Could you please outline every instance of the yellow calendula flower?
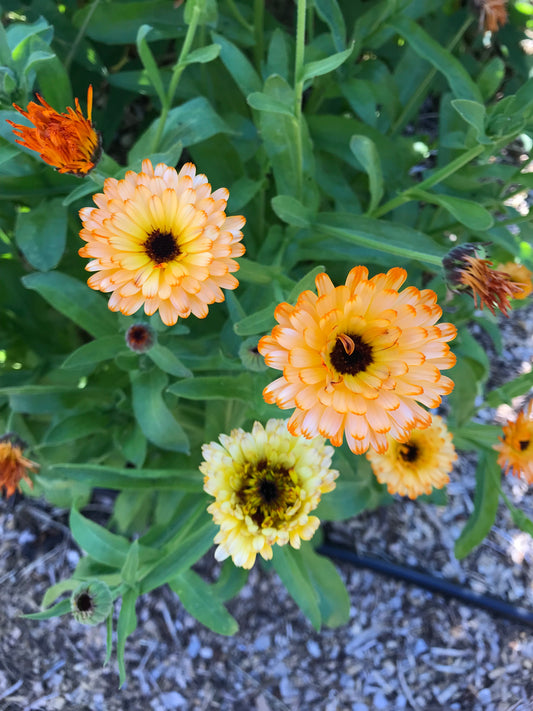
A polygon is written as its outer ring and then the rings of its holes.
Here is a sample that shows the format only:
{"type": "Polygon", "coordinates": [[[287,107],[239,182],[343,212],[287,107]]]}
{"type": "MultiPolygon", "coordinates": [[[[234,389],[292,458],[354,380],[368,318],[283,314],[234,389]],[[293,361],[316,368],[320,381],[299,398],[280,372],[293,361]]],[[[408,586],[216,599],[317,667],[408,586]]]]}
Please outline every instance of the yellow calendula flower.
{"type": "Polygon", "coordinates": [[[240,429],[233,430],[230,435],[221,434],[218,441],[203,445],[202,452],[204,460],[199,469],[204,475],[204,490],[216,499],[207,509],[220,529],[214,540],[218,547],[214,553],[218,561],[231,556],[235,565],[246,568],[252,568],[258,553],[265,559],[272,558],[272,546],[289,544],[299,549],[301,539],[310,540],[319,525],[319,518],[309,515],[317,506],[323,493],[333,490],[338,472],[329,468],[334,449],[325,445],[323,438],[317,437],[310,441],[292,436],[288,431],[286,421],[270,419],[264,428],[259,422],[255,423],[251,433],[240,429]]]}
{"type": "Polygon", "coordinates": [[[511,474],[524,480],[529,484],[533,483],[533,400],[531,400],[526,410],[519,413],[515,421],[509,421],[503,428],[503,438],[499,437],[500,443],[492,447],[499,452],[498,463],[507,474],[511,474]]]}
{"type": "Polygon", "coordinates": [[[530,295],[533,290],[532,273],[525,265],[514,262],[503,263],[497,266],[496,270],[505,274],[510,281],[520,287],[520,291],[514,293],[512,298],[519,300],[525,299],[530,295]]]}
{"type": "Polygon", "coordinates": [[[389,436],[403,442],[413,429],[429,427],[432,415],[420,405],[436,407],[453,388],[454,382],[441,374],[441,370],[453,367],[456,359],[446,343],[456,336],[456,328],[450,323],[436,324],[442,314],[435,292],[411,287],[398,291],[408,275],[404,269],[396,268],[368,279],[368,270],[361,265],[350,271],[345,285],[335,287],[324,272],[316,277],[318,296],[309,290],[300,294],[296,306],[284,302],[274,310],[278,325],[259,342],[258,349],[270,367],[283,371],[283,375],[266,387],[263,394],[267,403],[276,403],[281,409],[296,408],[288,423],[290,433],[311,438],[319,434],[330,439],[332,445],[341,446],[344,434],[351,451],[361,455],[370,447],[381,453],[387,449],[389,436]]]}
{"type": "Polygon", "coordinates": [[[0,437],[0,492],[4,491],[6,497],[10,497],[16,490],[20,491],[20,483],[22,479],[33,489],[33,483],[28,475],[28,471],[35,471],[39,468],[37,464],[23,456],[23,444],[18,437],[10,433],[0,437]]]}
{"type": "Polygon", "coordinates": [[[193,163],[186,163],[180,171],[161,163],[154,168],[149,160],[144,160],[140,174],[129,170],[123,180],[107,178],[103,192],[92,196],[97,208],[81,208],[80,215],[83,225],[79,236],[88,243],[78,251],[80,256],[91,258],[85,269],[94,273],[87,282],[92,289],[111,293],[109,308],[127,315],[134,313],[143,306],[146,314],[151,315],[158,311],[163,322],[169,326],[193,313],[198,319],[207,316],[209,304],[225,301],[222,289],[236,289],[239,281],[231,274],[240,268],[234,258],[242,256],[245,250],[241,242],[245,218],[241,216],[226,217],[225,210],[229,194],[225,187],[212,192],[205,175],[197,174],[193,163]]]}
{"type": "Polygon", "coordinates": [[[389,437],[389,447],[383,455],[370,450],[366,455],[379,482],[386,485],[389,493],[402,495],[414,499],[422,494],[430,494],[433,488],[441,490],[449,481],[449,474],[457,457],[451,435],[441,417],[434,415],[431,425],[424,430],[414,429],[405,442],[398,442],[389,437]]]}
{"type": "Polygon", "coordinates": [[[60,113],[55,110],[37,93],[37,98],[40,103],[30,102],[26,111],[14,104],[15,108],[32,123],[33,128],[7,120],[14,128],[15,135],[19,137],[16,142],[38,153],[46,163],[56,168],[58,172],[84,176],[94,168],[101,156],[101,138],[92,125],[92,103],[93,95],[92,86],[89,86],[87,96],[87,119],[82,113],[78,99],[75,99],[75,110],[68,106],[66,112],[60,113]]]}

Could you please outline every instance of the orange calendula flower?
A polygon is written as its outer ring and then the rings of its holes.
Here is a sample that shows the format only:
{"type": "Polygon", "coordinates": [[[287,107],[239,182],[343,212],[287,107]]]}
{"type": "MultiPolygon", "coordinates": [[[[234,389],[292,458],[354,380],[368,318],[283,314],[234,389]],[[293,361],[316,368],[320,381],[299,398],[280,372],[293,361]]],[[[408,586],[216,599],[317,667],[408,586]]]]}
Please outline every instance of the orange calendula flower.
{"type": "Polygon", "coordinates": [[[511,474],[524,480],[529,484],[533,483],[533,400],[531,400],[526,410],[519,413],[515,421],[509,421],[503,428],[503,438],[499,437],[500,443],[493,446],[495,450],[500,452],[497,461],[506,474],[511,474]]]}
{"type": "Polygon", "coordinates": [[[6,434],[0,438],[0,493],[3,489],[6,497],[10,497],[16,490],[20,490],[20,482],[23,478],[29,486],[33,489],[33,484],[26,471],[35,471],[39,468],[36,463],[24,457],[22,453],[23,445],[19,438],[11,434],[6,434]]]}
{"type": "Polygon", "coordinates": [[[247,568],[252,568],[258,553],[265,559],[273,558],[272,545],[289,545],[299,549],[302,540],[310,540],[319,525],[319,518],[308,514],[316,508],[323,494],[334,489],[338,472],[330,468],[334,448],[325,445],[324,438],[318,437],[311,441],[291,436],[284,420],[270,419],[264,428],[259,422],[255,422],[251,433],[240,429],[233,430],[230,435],[220,434],[220,443],[212,442],[202,446],[203,461],[199,469],[204,475],[204,490],[216,499],[207,509],[220,529],[214,540],[218,547],[214,555],[218,561],[231,556],[235,565],[247,568]]]}
{"type": "Polygon", "coordinates": [[[512,262],[498,265],[496,270],[505,274],[509,280],[520,287],[522,290],[514,294],[512,298],[519,300],[523,300],[529,296],[533,290],[532,273],[525,265],[512,262]]]}
{"type": "Polygon", "coordinates": [[[90,288],[111,293],[109,308],[127,315],[133,314],[143,305],[146,314],[153,315],[158,309],[162,321],[169,327],[192,313],[200,319],[208,315],[208,304],[225,301],[222,289],[236,289],[239,281],[231,274],[240,268],[234,257],[240,257],[246,251],[241,242],[245,218],[241,216],[226,216],[225,210],[229,194],[225,187],[212,192],[206,176],[198,173],[192,163],[185,164],[180,171],[161,163],[154,168],[149,160],[144,160],[140,174],[129,170],[123,180],[108,178],[104,185],[104,192],[92,196],[97,208],[81,208],[80,216],[84,226],[79,236],[88,243],[78,251],[81,256],[91,258],[85,269],[96,273],[87,280],[90,288]]]}
{"type": "Polygon", "coordinates": [[[470,291],[473,297],[476,308],[478,297],[481,311],[486,305],[494,316],[497,307],[506,317],[511,307],[510,299],[516,298],[517,294],[521,293],[523,285],[515,283],[507,273],[491,268],[493,263],[485,257],[484,245],[467,243],[452,249],[443,260],[443,264],[447,280],[451,289],[457,292],[470,291]]]}
{"type": "Polygon", "coordinates": [[[449,474],[457,457],[451,435],[441,417],[434,415],[431,425],[423,430],[416,429],[412,431],[407,441],[400,443],[389,437],[389,446],[385,454],[378,454],[370,450],[366,455],[379,482],[386,485],[389,493],[402,495],[414,499],[422,494],[431,494],[432,488],[441,489],[449,482],[449,474]]]}
{"type": "Polygon", "coordinates": [[[78,99],[75,99],[75,109],[68,107],[66,113],[59,113],[54,109],[37,93],[40,104],[31,101],[25,111],[14,103],[15,108],[32,123],[33,127],[26,126],[7,120],[14,128],[14,134],[20,137],[16,142],[31,150],[36,151],[46,163],[53,166],[61,173],[68,173],[80,176],[86,175],[94,168],[101,156],[101,136],[92,126],[92,101],[93,95],[92,86],[89,86],[87,96],[87,119],[82,113],[78,99]]]}
{"type": "Polygon", "coordinates": [[[319,274],[316,279],[317,295],[310,291],[301,293],[295,306],[283,302],[274,310],[278,325],[259,342],[258,348],[269,366],[283,371],[283,376],[268,385],[262,393],[267,403],[276,403],[281,409],[296,408],[287,425],[291,433],[309,438],[321,434],[337,447],[342,444],[344,433],[351,451],[362,455],[370,446],[381,454],[388,448],[388,435],[399,441],[406,441],[413,429],[429,427],[432,417],[420,404],[435,408],[453,388],[454,382],[439,371],[453,367],[456,359],[446,342],[455,338],[456,328],[450,323],[435,325],[442,314],[435,292],[411,287],[398,291],[408,275],[404,269],[396,268],[368,279],[368,270],[362,265],[350,271],[345,285],[335,287],[326,273],[319,274]]]}
{"type": "Polygon", "coordinates": [[[493,33],[498,31],[507,21],[507,6],[508,0],[475,0],[480,12],[480,28],[487,32],[489,31],[493,33]]]}

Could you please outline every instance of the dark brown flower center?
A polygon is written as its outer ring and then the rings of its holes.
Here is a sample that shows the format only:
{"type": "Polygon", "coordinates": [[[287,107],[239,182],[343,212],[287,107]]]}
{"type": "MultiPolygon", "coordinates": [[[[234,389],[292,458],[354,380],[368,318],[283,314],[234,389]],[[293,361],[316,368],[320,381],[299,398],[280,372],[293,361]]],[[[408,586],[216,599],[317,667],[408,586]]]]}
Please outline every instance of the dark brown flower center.
{"type": "Polygon", "coordinates": [[[280,465],[271,465],[266,459],[255,464],[247,463],[244,468],[242,483],[237,495],[244,514],[249,516],[256,525],[262,528],[279,527],[288,519],[287,510],[293,506],[299,497],[300,490],[293,472],[280,465]]]}
{"type": "Polygon", "coordinates": [[[92,611],[93,607],[93,600],[92,596],[87,593],[81,593],[76,599],[75,604],[78,611],[82,613],[86,613],[92,611]]]}
{"type": "Polygon", "coordinates": [[[159,264],[173,260],[180,254],[180,250],[176,240],[173,234],[168,232],[162,232],[156,228],[148,237],[144,243],[144,248],[147,254],[154,263],[159,264]]]}
{"type": "Polygon", "coordinates": [[[399,451],[399,457],[404,461],[408,463],[412,463],[418,459],[419,453],[419,447],[415,444],[410,443],[400,444],[399,451]]]}
{"type": "Polygon", "coordinates": [[[530,443],[530,440],[524,440],[519,442],[520,451],[526,451],[530,443]]]}
{"type": "Polygon", "coordinates": [[[339,373],[343,375],[355,375],[366,370],[373,361],[372,351],[372,347],[365,342],[359,335],[351,334],[340,334],[337,339],[333,348],[330,354],[330,361],[334,369],[339,373]]]}

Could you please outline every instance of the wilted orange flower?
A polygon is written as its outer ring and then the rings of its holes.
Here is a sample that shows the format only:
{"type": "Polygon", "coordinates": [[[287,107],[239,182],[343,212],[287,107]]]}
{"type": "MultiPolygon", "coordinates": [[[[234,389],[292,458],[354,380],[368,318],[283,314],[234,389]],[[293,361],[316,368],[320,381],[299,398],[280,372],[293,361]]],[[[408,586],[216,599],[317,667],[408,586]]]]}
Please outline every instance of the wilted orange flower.
{"type": "Polygon", "coordinates": [[[418,403],[435,408],[453,388],[453,381],[441,374],[440,370],[454,367],[455,358],[446,343],[456,336],[456,328],[450,323],[435,325],[442,313],[433,291],[411,287],[398,291],[408,275],[404,269],[394,268],[369,280],[367,268],[359,265],[350,271],[345,285],[335,287],[326,273],[316,277],[318,296],[309,290],[301,293],[295,306],[282,302],[274,312],[279,325],[259,341],[258,349],[265,357],[266,364],[283,372],[283,376],[266,387],[263,394],[268,403],[276,403],[281,409],[296,408],[287,425],[291,433],[311,438],[319,434],[329,438],[333,445],[340,446],[345,433],[349,448],[356,454],[363,454],[370,446],[382,454],[388,447],[387,435],[398,441],[406,441],[414,428],[426,429],[431,423],[431,415],[418,403]]]}
{"type": "Polygon", "coordinates": [[[20,490],[20,482],[23,478],[29,486],[33,489],[33,484],[26,470],[35,471],[38,469],[38,465],[34,462],[24,457],[22,453],[23,446],[20,440],[15,436],[10,433],[0,437],[0,491],[4,490],[6,497],[10,497],[16,490],[20,490]]]}
{"type": "Polygon", "coordinates": [[[498,265],[496,270],[505,274],[509,280],[520,287],[522,290],[514,294],[512,298],[519,300],[522,300],[528,297],[533,290],[532,273],[525,265],[514,262],[510,262],[498,265]]]}
{"type": "Polygon", "coordinates": [[[54,167],[61,173],[68,173],[80,176],[84,176],[94,168],[101,156],[101,138],[92,125],[92,101],[93,95],[92,86],[89,86],[87,96],[87,119],[83,116],[78,99],[75,99],[75,110],[68,106],[66,113],[59,113],[54,109],[38,94],[36,95],[41,105],[34,102],[29,103],[26,112],[14,103],[15,108],[35,126],[29,127],[7,120],[15,129],[14,134],[20,137],[16,142],[38,153],[45,162],[54,167]]]}
{"type": "Polygon", "coordinates": [[[451,250],[443,260],[443,264],[447,280],[451,289],[458,292],[471,291],[476,308],[478,297],[481,311],[485,304],[494,316],[496,307],[507,317],[510,307],[510,299],[515,298],[517,294],[521,293],[523,285],[514,283],[508,274],[491,268],[493,263],[485,257],[484,245],[466,243],[451,250]]]}
{"type": "Polygon", "coordinates": [[[431,494],[432,488],[441,489],[449,482],[449,474],[457,457],[450,433],[441,417],[434,415],[431,425],[424,430],[414,429],[406,442],[400,443],[389,437],[389,446],[385,454],[378,454],[370,450],[366,455],[379,482],[386,485],[389,493],[402,495],[414,499],[422,494],[431,494]]]}
{"type": "Polygon", "coordinates": [[[509,0],[476,0],[476,3],[480,10],[480,26],[484,31],[497,32],[507,21],[507,11],[506,7],[509,0]]]}
{"type": "Polygon", "coordinates": [[[504,437],[500,438],[500,443],[493,446],[494,449],[500,452],[497,461],[507,474],[511,474],[524,480],[529,484],[533,483],[533,400],[531,400],[526,410],[519,413],[515,421],[509,421],[503,428],[504,437]]]}
{"type": "Polygon", "coordinates": [[[169,326],[192,313],[200,319],[208,314],[208,304],[225,301],[222,289],[236,289],[238,280],[230,272],[238,271],[239,265],[233,258],[242,256],[246,248],[240,243],[245,218],[241,216],[226,217],[225,210],[229,194],[225,187],[212,192],[206,176],[198,173],[192,163],[185,164],[178,174],[175,169],[162,163],[154,168],[149,160],[144,160],[140,174],[129,170],[123,180],[108,178],[104,185],[104,192],[92,196],[97,208],[82,208],[79,213],[84,226],[79,235],[88,243],[78,251],[81,256],[93,258],[85,268],[96,273],[87,280],[90,288],[111,293],[109,309],[131,315],[144,305],[145,314],[152,315],[158,310],[162,321],[169,326]]]}

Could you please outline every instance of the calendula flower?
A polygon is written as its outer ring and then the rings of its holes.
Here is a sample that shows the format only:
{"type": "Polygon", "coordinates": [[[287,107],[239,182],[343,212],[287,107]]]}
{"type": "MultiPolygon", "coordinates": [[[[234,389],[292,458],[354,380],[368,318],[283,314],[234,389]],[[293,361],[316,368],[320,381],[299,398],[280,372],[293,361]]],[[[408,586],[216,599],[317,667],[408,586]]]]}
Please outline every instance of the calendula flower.
{"type": "Polygon", "coordinates": [[[480,14],[480,29],[486,32],[489,31],[493,33],[498,31],[500,27],[507,23],[507,6],[508,0],[475,0],[476,4],[479,8],[480,14]]]}
{"type": "Polygon", "coordinates": [[[143,353],[148,351],[155,344],[156,336],[154,329],[148,323],[136,323],[129,327],[125,335],[125,339],[126,343],[131,350],[138,353],[143,353]]]}
{"type": "Polygon", "coordinates": [[[28,471],[37,471],[38,465],[34,462],[24,457],[22,453],[23,449],[23,442],[13,434],[9,433],[0,438],[0,493],[3,489],[6,497],[10,497],[16,490],[21,491],[20,484],[22,479],[33,489],[33,483],[28,475],[28,471]]]}
{"type": "Polygon", "coordinates": [[[259,422],[255,423],[251,433],[236,428],[230,435],[219,435],[220,444],[213,442],[202,446],[203,461],[199,468],[204,475],[204,490],[216,499],[207,509],[220,529],[214,540],[218,545],[215,556],[219,561],[231,556],[236,566],[252,568],[258,553],[265,559],[272,558],[272,546],[289,544],[299,549],[301,540],[309,540],[319,526],[319,518],[308,514],[318,506],[322,493],[333,490],[338,472],[329,468],[334,449],[325,445],[323,438],[317,437],[310,441],[294,437],[288,432],[285,420],[270,419],[264,428],[259,422]]]}
{"type": "Polygon", "coordinates": [[[37,98],[40,103],[30,102],[26,111],[14,104],[15,108],[32,123],[33,127],[26,126],[7,120],[14,128],[14,134],[20,137],[16,142],[38,153],[46,163],[56,168],[58,172],[84,176],[94,168],[101,156],[101,137],[92,126],[92,101],[93,95],[92,86],[89,86],[87,96],[87,119],[82,113],[78,99],[75,99],[75,109],[68,107],[66,113],[59,113],[54,109],[37,93],[37,98]]]}
{"type": "Polygon", "coordinates": [[[412,429],[429,427],[432,417],[421,405],[436,407],[453,388],[453,381],[441,374],[441,370],[453,367],[455,359],[446,342],[455,338],[456,330],[452,323],[436,324],[442,313],[433,291],[411,287],[398,291],[408,275],[404,269],[396,268],[368,279],[368,270],[361,265],[350,271],[345,285],[335,287],[324,272],[316,277],[318,296],[309,290],[301,293],[295,306],[282,302],[274,312],[279,325],[259,341],[259,349],[270,367],[283,371],[283,376],[268,385],[262,393],[267,403],[276,403],[281,409],[296,408],[288,423],[290,433],[310,438],[320,434],[339,447],[345,434],[350,450],[359,455],[370,447],[381,453],[388,448],[388,434],[395,440],[406,441],[412,429]]]}
{"type": "Polygon", "coordinates": [[[499,437],[500,443],[492,447],[500,453],[497,461],[506,474],[511,474],[524,480],[529,484],[533,483],[533,400],[531,400],[526,410],[519,413],[515,421],[509,421],[503,428],[503,438],[499,437]]]}
{"type": "Polygon", "coordinates": [[[493,263],[487,259],[483,245],[477,244],[465,244],[452,249],[443,261],[446,278],[451,289],[457,292],[471,292],[476,308],[478,297],[480,310],[486,305],[494,316],[497,307],[506,317],[511,307],[510,300],[522,291],[522,286],[514,282],[507,273],[491,268],[493,263]]]}
{"type": "Polygon", "coordinates": [[[180,171],[161,163],[154,168],[149,160],[144,160],[140,174],[129,170],[123,180],[108,178],[104,185],[104,192],[92,196],[97,208],[82,208],[79,214],[84,225],[79,236],[88,243],[78,251],[81,256],[91,258],[85,269],[96,273],[87,280],[91,288],[105,292],[112,292],[108,305],[111,310],[130,315],[143,306],[146,314],[151,315],[158,310],[162,321],[169,326],[174,325],[179,317],[185,318],[192,313],[200,319],[208,314],[208,304],[224,301],[223,289],[235,289],[239,281],[231,274],[240,268],[234,258],[242,256],[245,250],[240,242],[245,218],[241,216],[226,217],[225,209],[229,194],[225,187],[212,192],[205,175],[197,174],[193,163],[186,163],[180,171]]]}
{"type": "Polygon", "coordinates": [[[514,294],[512,298],[519,300],[523,300],[529,296],[533,290],[532,273],[525,265],[514,262],[503,263],[497,266],[496,270],[505,274],[509,280],[520,287],[522,290],[514,294]]]}
{"type": "Polygon", "coordinates": [[[449,474],[457,457],[451,435],[441,417],[434,415],[430,426],[422,430],[416,429],[412,431],[407,441],[400,443],[389,437],[389,446],[385,454],[378,454],[370,450],[366,455],[379,482],[386,485],[389,493],[402,495],[414,499],[422,494],[430,494],[432,489],[442,489],[449,481],[449,474]]]}

